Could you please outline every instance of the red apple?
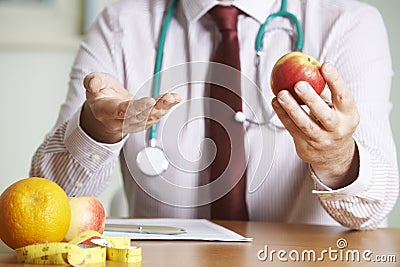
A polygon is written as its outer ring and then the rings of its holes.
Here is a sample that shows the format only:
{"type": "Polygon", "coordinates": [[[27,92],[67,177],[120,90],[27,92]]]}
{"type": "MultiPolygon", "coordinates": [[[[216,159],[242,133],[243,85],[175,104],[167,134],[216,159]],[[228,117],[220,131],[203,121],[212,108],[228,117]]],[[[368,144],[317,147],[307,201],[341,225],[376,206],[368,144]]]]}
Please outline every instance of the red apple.
{"type": "Polygon", "coordinates": [[[69,201],[71,209],[71,222],[68,231],[64,237],[64,241],[70,241],[81,233],[85,231],[91,230],[96,231],[102,234],[104,230],[106,219],[105,212],[104,208],[102,204],[96,197],[90,196],[78,196],[76,197],[70,197],[69,201]]]}
{"type": "Polygon", "coordinates": [[[300,81],[305,81],[309,83],[317,93],[319,95],[321,94],[325,87],[326,82],[323,77],[320,71],[321,65],[316,59],[304,53],[295,51],[288,53],[281,57],[275,64],[272,70],[270,79],[271,89],[275,96],[282,90],[287,90],[291,93],[298,103],[302,105],[304,103],[297,95],[294,90],[294,85],[300,81]]]}

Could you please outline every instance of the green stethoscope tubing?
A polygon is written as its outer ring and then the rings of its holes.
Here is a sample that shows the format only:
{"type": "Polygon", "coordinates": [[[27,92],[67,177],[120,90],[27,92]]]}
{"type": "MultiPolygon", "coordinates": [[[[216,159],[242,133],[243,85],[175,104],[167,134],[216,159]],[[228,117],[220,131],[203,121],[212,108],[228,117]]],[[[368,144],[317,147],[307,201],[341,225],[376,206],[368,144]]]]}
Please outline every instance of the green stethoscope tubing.
{"type": "MultiPolygon", "coordinates": [[[[163,59],[163,55],[165,44],[166,37],[169,27],[171,21],[178,2],[178,0],[173,0],[170,7],[168,9],[163,22],[159,38],[157,50],[154,70],[153,74],[154,74],[153,86],[152,97],[155,98],[159,96],[160,88],[160,74],[162,66],[163,59]]],[[[155,143],[151,140],[155,140],[157,135],[156,133],[157,129],[157,124],[153,124],[150,129],[149,137],[150,143],[155,143]]],[[[156,144],[152,144],[153,147],[156,144]]]]}
{"type": "MultiPolygon", "coordinates": [[[[151,126],[149,133],[149,144],[142,149],[137,155],[136,161],[139,168],[146,176],[156,176],[161,174],[168,169],[169,163],[163,150],[156,146],[157,130],[157,125],[155,124],[151,126]]],[[[164,48],[168,30],[179,0],[173,0],[164,18],[158,42],[154,71],[154,75],[152,87],[152,97],[155,98],[159,96],[160,92],[160,82],[164,48]]],[[[297,33],[297,39],[294,50],[298,51],[302,51],[304,39],[301,24],[295,15],[287,11],[287,0],[281,0],[281,10],[268,16],[265,22],[261,25],[256,37],[256,41],[255,46],[258,63],[263,45],[263,39],[266,27],[274,18],[281,17],[287,18],[292,21],[295,25],[297,33]]],[[[240,122],[244,122],[242,117],[235,118],[239,115],[244,116],[241,112],[236,112],[242,114],[236,114],[234,119],[240,122]]]]}
{"type": "MultiPolygon", "coordinates": [[[[272,20],[278,17],[282,17],[290,19],[294,24],[296,28],[297,34],[297,39],[295,45],[295,51],[302,51],[304,42],[304,37],[302,29],[301,24],[298,19],[295,15],[287,11],[287,0],[282,0],[281,5],[280,11],[279,11],[268,16],[266,20],[260,27],[256,37],[255,48],[258,55],[263,47],[263,40],[266,28],[270,22],[272,20]]],[[[169,8],[168,9],[163,22],[159,38],[156,56],[154,71],[154,75],[152,97],[156,98],[159,96],[160,88],[160,73],[162,68],[163,56],[164,49],[166,37],[169,27],[171,21],[179,0],[173,0],[169,8]]],[[[155,140],[157,135],[157,125],[155,124],[150,127],[149,139],[151,143],[155,143],[151,140],[155,140]]]]}
{"type": "Polygon", "coordinates": [[[282,17],[290,19],[295,25],[297,33],[297,40],[295,44],[295,50],[298,51],[302,51],[304,42],[304,37],[302,29],[301,24],[298,19],[295,15],[287,11],[287,0],[282,0],[281,4],[281,8],[279,12],[274,13],[268,16],[265,22],[261,25],[256,37],[256,41],[255,48],[258,54],[262,49],[263,43],[263,38],[265,33],[265,29],[272,19],[279,17],[282,17]]]}

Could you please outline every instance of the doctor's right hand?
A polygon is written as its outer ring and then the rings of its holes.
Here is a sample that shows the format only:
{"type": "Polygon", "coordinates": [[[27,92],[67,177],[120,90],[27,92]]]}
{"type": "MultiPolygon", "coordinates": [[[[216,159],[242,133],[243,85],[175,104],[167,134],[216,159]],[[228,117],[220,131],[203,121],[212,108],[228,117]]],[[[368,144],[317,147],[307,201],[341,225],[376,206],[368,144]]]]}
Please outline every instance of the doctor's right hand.
{"type": "Polygon", "coordinates": [[[86,90],[86,101],[81,112],[80,125],[85,132],[92,138],[99,142],[106,143],[115,143],[121,140],[125,134],[143,131],[159,121],[174,106],[180,102],[180,96],[174,93],[169,93],[161,95],[155,99],[151,97],[146,97],[139,99],[135,99],[133,95],[129,93],[115,77],[105,73],[91,73],[84,78],[84,86],[86,90]]]}

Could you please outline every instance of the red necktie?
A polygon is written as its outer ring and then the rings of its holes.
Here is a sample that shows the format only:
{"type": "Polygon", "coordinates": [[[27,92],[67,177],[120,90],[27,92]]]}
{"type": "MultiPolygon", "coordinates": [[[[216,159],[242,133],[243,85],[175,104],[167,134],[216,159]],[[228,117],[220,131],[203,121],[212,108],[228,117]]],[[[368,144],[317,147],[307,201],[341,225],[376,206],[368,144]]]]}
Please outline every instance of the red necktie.
{"type": "MultiPolygon", "coordinates": [[[[213,62],[215,62],[227,65],[239,71],[229,71],[230,75],[224,78],[228,80],[232,88],[227,88],[213,84],[209,87],[209,96],[213,99],[218,100],[219,104],[215,105],[210,105],[210,110],[213,120],[209,120],[208,137],[214,140],[217,150],[216,157],[210,168],[211,181],[218,179],[228,179],[230,184],[237,183],[229,193],[211,204],[211,219],[236,220],[248,220],[248,213],[245,199],[246,187],[246,168],[244,144],[244,130],[242,124],[234,121],[234,114],[238,111],[242,111],[242,102],[240,88],[240,65],[239,44],[237,32],[237,18],[240,11],[236,8],[232,6],[223,6],[219,5],[211,9],[209,13],[214,20],[221,34],[222,39],[217,48],[213,62]],[[231,109],[228,113],[222,109],[220,105],[228,105],[231,109]]],[[[211,75],[222,76],[219,74],[211,73],[211,75]]],[[[222,77],[215,77],[220,80],[222,77]]]]}

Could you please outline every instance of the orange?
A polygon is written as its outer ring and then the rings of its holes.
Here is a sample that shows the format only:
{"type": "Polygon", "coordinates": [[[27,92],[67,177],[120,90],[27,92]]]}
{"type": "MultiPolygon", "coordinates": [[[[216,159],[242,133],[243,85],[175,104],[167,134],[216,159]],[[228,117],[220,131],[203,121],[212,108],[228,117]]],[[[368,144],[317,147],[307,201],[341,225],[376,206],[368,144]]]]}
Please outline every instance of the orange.
{"type": "Polygon", "coordinates": [[[70,225],[71,213],[68,197],[62,188],[54,182],[43,178],[31,177],[16,182],[7,188],[0,197],[0,237],[6,245],[14,249],[29,245],[38,243],[57,242],[61,241],[64,237],[70,225]]]}

